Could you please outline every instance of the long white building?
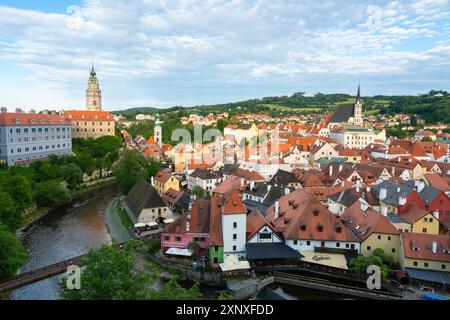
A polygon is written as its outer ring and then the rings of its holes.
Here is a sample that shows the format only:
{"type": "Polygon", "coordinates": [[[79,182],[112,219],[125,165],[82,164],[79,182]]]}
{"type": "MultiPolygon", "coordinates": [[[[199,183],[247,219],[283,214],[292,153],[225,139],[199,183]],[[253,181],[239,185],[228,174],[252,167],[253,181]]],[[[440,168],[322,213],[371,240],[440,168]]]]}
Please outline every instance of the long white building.
{"type": "Polygon", "coordinates": [[[65,122],[64,117],[57,115],[53,115],[29,113],[11,113],[5,112],[0,114],[0,162],[7,163],[8,167],[17,164],[26,164],[33,161],[46,159],[51,155],[55,155],[60,156],[72,154],[72,136],[70,124],[65,122]]]}

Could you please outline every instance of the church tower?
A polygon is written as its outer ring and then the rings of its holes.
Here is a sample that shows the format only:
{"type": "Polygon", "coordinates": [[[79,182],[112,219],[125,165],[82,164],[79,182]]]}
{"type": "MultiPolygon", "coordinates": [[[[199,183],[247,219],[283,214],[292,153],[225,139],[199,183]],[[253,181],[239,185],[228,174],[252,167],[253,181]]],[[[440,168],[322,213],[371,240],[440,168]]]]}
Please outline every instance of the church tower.
{"type": "Polygon", "coordinates": [[[356,99],[354,106],[353,123],[356,125],[361,125],[363,124],[362,113],[362,106],[360,92],[360,83],[358,83],[358,87],[356,99]]]}
{"type": "Polygon", "coordinates": [[[159,118],[155,121],[154,134],[154,140],[161,148],[162,146],[162,129],[161,125],[163,122],[159,120],[159,118]]]}
{"type": "Polygon", "coordinates": [[[92,63],[92,66],[88,83],[86,91],[86,110],[91,111],[102,111],[101,92],[98,80],[94,69],[94,65],[92,63]]]}

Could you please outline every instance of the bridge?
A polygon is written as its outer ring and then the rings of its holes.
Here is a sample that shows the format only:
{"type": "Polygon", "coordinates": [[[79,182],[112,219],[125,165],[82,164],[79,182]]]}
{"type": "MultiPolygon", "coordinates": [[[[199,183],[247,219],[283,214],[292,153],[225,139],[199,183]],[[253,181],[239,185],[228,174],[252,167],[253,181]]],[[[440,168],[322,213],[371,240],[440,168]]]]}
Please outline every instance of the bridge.
{"type": "Polygon", "coordinates": [[[28,285],[48,278],[60,274],[65,273],[69,265],[79,265],[81,262],[81,258],[85,256],[83,255],[53,264],[36,269],[35,270],[19,274],[15,276],[0,281],[0,293],[2,293],[28,285]]]}
{"type": "MultiPolygon", "coordinates": [[[[75,257],[33,270],[28,272],[22,273],[6,279],[0,280],[0,293],[6,292],[43,280],[59,274],[65,273],[70,265],[75,265],[80,266],[82,258],[88,254],[86,254],[75,257]]],[[[137,238],[137,240],[144,241],[157,236],[157,234],[149,234],[142,237],[137,238]]],[[[125,244],[125,242],[121,243],[114,244],[121,250],[125,244]]]]}
{"type": "Polygon", "coordinates": [[[401,300],[403,296],[386,291],[374,290],[330,282],[329,280],[320,278],[308,277],[300,275],[288,273],[274,271],[273,274],[275,282],[291,285],[332,292],[363,298],[379,300],[401,300]]]}

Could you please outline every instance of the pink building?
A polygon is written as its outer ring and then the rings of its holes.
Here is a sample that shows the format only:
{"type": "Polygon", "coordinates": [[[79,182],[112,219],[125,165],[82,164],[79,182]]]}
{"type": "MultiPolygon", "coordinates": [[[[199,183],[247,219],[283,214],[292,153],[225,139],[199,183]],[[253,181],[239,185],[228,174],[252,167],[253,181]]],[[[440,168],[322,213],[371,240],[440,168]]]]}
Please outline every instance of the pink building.
{"type": "Polygon", "coordinates": [[[190,210],[177,219],[172,223],[166,227],[165,231],[161,235],[161,244],[162,252],[166,252],[170,248],[179,248],[184,249],[192,242],[197,242],[200,246],[200,248],[208,250],[209,246],[209,237],[210,205],[210,200],[202,199],[194,200],[194,202],[190,210]]]}

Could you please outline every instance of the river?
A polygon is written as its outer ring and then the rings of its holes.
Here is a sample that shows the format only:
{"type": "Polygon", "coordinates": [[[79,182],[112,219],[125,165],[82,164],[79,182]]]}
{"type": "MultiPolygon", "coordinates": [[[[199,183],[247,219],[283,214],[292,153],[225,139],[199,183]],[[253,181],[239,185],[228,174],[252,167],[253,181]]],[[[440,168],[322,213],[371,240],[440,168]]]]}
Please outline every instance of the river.
{"type": "MultiPolygon", "coordinates": [[[[26,264],[22,267],[21,272],[29,271],[47,265],[87,253],[91,248],[99,248],[102,244],[111,244],[111,237],[105,225],[104,211],[110,201],[118,195],[119,191],[116,185],[107,185],[82,197],[70,207],[60,209],[46,216],[23,236],[23,242],[29,254],[26,264]]],[[[59,283],[60,276],[57,276],[11,291],[10,298],[17,300],[32,300],[58,299],[61,291],[59,283]]]]}

